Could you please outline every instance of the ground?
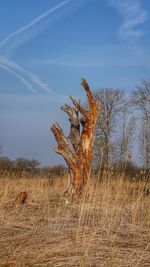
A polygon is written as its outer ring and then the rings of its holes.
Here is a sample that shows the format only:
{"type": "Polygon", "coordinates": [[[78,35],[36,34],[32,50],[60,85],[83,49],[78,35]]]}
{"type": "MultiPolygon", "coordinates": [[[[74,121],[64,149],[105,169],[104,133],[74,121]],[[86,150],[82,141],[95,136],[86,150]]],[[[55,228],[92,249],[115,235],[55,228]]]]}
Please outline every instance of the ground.
{"type": "Polygon", "coordinates": [[[36,178],[32,179],[12,177],[6,177],[0,178],[0,212],[1,216],[0,223],[0,267],[20,266],[30,266],[51,267],[66,266],[83,267],[87,266],[98,267],[150,267],[150,197],[144,193],[144,189],[148,182],[129,181],[122,177],[118,177],[114,179],[105,179],[99,182],[95,180],[90,184],[88,196],[72,201],[61,196],[65,185],[65,178],[56,177],[53,185],[48,179],[36,178]],[[29,192],[27,203],[23,205],[15,205],[15,198],[20,191],[25,191],[29,192]]]}

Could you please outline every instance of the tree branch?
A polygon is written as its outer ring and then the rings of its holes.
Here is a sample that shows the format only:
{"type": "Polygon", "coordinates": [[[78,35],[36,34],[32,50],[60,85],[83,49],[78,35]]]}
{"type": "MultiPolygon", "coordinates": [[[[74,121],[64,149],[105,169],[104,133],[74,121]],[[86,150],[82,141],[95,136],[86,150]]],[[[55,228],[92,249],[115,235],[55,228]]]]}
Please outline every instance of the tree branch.
{"type": "Polygon", "coordinates": [[[57,142],[58,146],[59,147],[54,148],[54,151],[58,153],[59,154],[63,155],[63,156],[69,165],[69,166],[73,166],[71,165],[76,164],[76,158],[75,151],[69,139],[65,137],[65,136],[61,127],[56,123],[52,125],[51,130],[53,133],[57,142]]]}
{"type": "Polygon", "coordinates": [[[79,101],[75,100],[76,99],[72,96],[70,96],[70,98],[77,110],[86,118],[87,118],[88,114],[88,113],[85,108],[84,108],[81,106],[79,101]]]}

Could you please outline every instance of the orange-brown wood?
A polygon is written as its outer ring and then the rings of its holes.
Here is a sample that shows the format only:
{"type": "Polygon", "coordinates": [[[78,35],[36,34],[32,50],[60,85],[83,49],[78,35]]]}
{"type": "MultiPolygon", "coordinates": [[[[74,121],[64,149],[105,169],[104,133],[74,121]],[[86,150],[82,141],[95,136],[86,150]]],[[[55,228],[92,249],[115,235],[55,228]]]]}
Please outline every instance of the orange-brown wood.
{"type": "Polygon", "coordinates": [[[70,183],[71,191],[72,195],[76,195],[76,196],[81,194],[91,174],[91,167],[93,152],[94,132],[100,107],[100,105],[94,98],[86,81],[86,80],[82,79],[82,85],[86,92],[89,108],[88,110],[81,106],[80,102],[76,100],[71,96],[70,98],[74,105],[74,107],[70,107],[68,104],[60,108],[69,115],[69,120],[71,125],[70,129],[70,133],[68,137],[65,137],[63,131],[57,123],[52,126],[51,129],[57,141],[58,147],[53,150],[63,156],[67,163],[69,170],[71,179],[71,185],[70,183]]]}
{"type": "Polygon", "coordinates": [[[28,194],[27,192],[20,192],[17,196],[15,202],[17,205],[25,204],[28,194]]]}

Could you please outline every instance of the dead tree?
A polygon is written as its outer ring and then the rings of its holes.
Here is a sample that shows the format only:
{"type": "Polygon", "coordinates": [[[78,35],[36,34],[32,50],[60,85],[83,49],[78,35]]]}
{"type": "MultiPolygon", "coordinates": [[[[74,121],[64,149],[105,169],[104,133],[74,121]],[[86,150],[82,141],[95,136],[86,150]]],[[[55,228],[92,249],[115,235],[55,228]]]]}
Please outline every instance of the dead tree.
{"type": "Polygon", "coordinates": [[[100,105],[94,98],[86,81],[82,78],[82,85],[86,92],[88,102],[89,106],[89,110],[87,110],[81,105],[80,101],[75,100],[72,96],[70,98],[74,106],[72,107],[66,104],[60,108],[68,114],[70,123],[70,132],[68,137],[65,136],[63,131],[60,126],[56,123],[52,125],[51,130],[54,135],[58,146],[53,150],[63,156],[68,166],[70,177],[70,182],[69,193],[73,196],[78,196],[82,193],[85,186],[90,177],[91,173],[91,166],[93,154],[94,131],[96,124],[99,109],[100,105]]]}

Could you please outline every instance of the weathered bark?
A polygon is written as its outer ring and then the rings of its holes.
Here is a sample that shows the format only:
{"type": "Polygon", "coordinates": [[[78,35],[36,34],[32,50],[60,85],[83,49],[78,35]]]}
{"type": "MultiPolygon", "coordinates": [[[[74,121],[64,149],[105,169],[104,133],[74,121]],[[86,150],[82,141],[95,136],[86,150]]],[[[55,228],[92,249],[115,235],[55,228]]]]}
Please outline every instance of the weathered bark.
{"type": "Polygon", "coordinates": [[[94,131],[98,115],[98,111],[100,106],[99,102],[95,101],[95,100],[86,81],[82,78],[82,85],[86,91],[89,107],[88,112],[85,108],[81,106],[80,101],[75,100],[72,96],[70,98],[74,105],[74,107],[70,107],[69,105],[65,105],[60,108],[68,114],[70,123],[71,124],[69,136],[65,138],[63,131],[56,122],[51,128],[57,142],[58,146],[53,150],[63,156],[68,166],[69,170],[71,185],[70,190],[72,195],[76,195],[77,196],[81,194],[91,174],[91,166],[93,154],[94,131]],[[79,117],[79,112],[80,114],[81,117],[79,117]]]}

